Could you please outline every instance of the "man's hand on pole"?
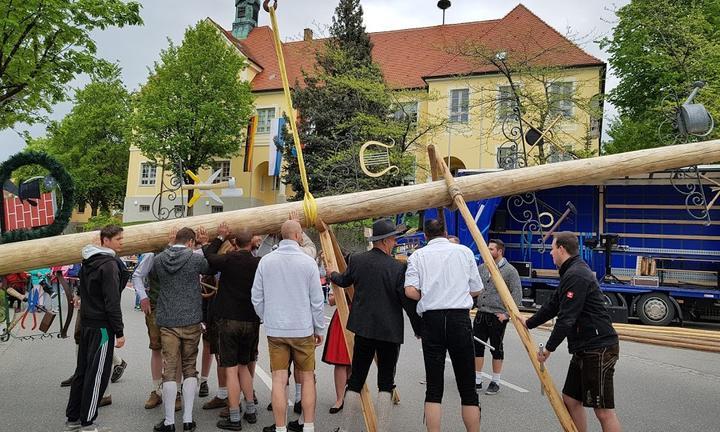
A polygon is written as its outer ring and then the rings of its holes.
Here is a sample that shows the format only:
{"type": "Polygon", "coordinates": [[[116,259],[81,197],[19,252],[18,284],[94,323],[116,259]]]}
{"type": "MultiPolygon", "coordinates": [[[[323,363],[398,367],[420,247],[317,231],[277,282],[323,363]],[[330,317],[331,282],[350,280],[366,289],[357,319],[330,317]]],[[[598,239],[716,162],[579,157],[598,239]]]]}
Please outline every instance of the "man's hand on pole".
{"type": "Polygon", "coordinates": [[[140,302],[140,307],[143,312],[147,315],[150,315],[152,311],[152,306],[151,308],[150,300],[147,298],[143,298],[140,302]]]}
{"type": "Polygon", "coordinates": [[[116,348],[121,348],[124,346],[125,342],[125,337],[123,336],[124,337],[116,338],[115,347],[116,348]]]}

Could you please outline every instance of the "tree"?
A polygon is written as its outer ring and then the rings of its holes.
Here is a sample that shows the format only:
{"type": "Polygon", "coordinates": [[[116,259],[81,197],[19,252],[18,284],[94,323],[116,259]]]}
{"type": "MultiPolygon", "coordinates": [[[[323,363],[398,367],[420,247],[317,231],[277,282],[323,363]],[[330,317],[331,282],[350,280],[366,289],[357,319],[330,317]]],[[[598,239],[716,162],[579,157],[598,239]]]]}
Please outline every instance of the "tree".
{"type": "MultiPolygon", "coordinates": [[[[419,125],[414,116],[403,116],[403,103],[418,95],[391,90],[384,81],[382,72],[371,56],[372,44],[363,24],[363,11],[358,0],[341,0],[335,11],[327,41],[315,52],[316,66],[312,72],[303,71],[305,86],[295,85],[293,97],[295,106],[299,113],[298,128],[302,144],[310,189],[314,196],[331,195],[356,189],[363,190],[402,185],[403,178],[413,173],[414,158],[409,151],[422,135],[433,128],[425,123],[419,125]],[[394,176],[387,175],[379,178],[366,177],[360,170],[358,156],[360,146],[370,139],[386,143],[394,141],[396,145],[390,152],[390,162],[399,167],[399,173],[394,176]]],[[[296,192],[295,199],[302,199],[304,195],[290,134],[285,135],[285,154],[287,165],[283,175],[283,182],[291,185],[296,192]]]]}
{"type": "Polygon", "coordinates": [[[122,207],[126,191],[127,173],[129,156],[128,125],[130,114],[130,96],[121,81],[119,68],[115,66],[92,78],[89,84],[75,93],[74,100],[75,104],[69,114],[59,122],[50,123],[47,137],[29,141],[28,150],[42,150],[53,156],[64,165],[75,182],[77,202],[90,204],[92,216],[96,216],[99,210],[108,211],[122,207]]]}
{"type": "Polygon", "coordinates": [[[684,2],[669,0],[634,0],[616,11],[618,21],[611,37],[604,38],[600,43],[609,53],[609,61],[620,81],[617,87],[609,93],[609,100],[618,108],[619,116],[611,125],[610,132],[613,141],[606,144],[604,150],[608,153],[615,153],[670,144],[668,137],[672,132],[668,119],[677,103],[683,101],[694,81],[706,81],[707,85],[701,90],[696,101],[704,104],[716,119],[720,114],[720,0],[692,0],[684,2]]]}
{"type": "Polygon", "coordinates": [[[50,111],[52,105],[66,99],[66,85],[79,74],[96,72],[100,68],[108,68],[108,63],[96,57],[96,47],[90,33],[96,29],[102,29],[112,26],[136,25],[143,24],[139,13],[140,6],[138,2],[124,2],[120,0],[61,1],[57,0],[5,0],[0,7],[0,129],[11,127],[18,122],[32,123],[38,120],[40,111],[50,111]]]}
{"type": "Polygon", "coordinates": [[[132,118],[133,141],[146,156],[160,165],[164,163],[170,168],[180,161],[183,168],[196,172],[201,168],[210,166],[214,157],[229,158],[239,153],[245,128],[253,112],[253,99],[248,83],[238,79],[246,64],[245,60],[224,40],[215,26],[207,21],[202,21],[186,30],[182,44],[177,46],[170,42],[169,47],[161,52],[160,62],[156,62],[147,82],[141,89],[135,100],[132,118]]]}

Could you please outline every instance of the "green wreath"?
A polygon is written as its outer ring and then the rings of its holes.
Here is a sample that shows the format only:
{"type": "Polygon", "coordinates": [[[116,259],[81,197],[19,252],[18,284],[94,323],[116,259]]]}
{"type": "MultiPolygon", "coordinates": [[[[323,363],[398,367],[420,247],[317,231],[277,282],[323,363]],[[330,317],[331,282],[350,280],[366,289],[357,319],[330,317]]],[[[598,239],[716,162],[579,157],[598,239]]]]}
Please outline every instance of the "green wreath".
{"type": "MultiPolygon", "coordinates": [[[[8,243],[48,237],[61,234],[69,222],[75,203],[74,197],[75,191],[73,180],[62,164],[52,157],[42,152],[28,151],[15,154],[0,165],[0,191],[7,180],[11,178],[12,173],[19,168],[26,165],[39,165],[47,169],[60,188],[62,196],[62,206],[56,210],[53,223],[44,227],[25,229],[20,229],[4,232],[0,238],[0,243],[8,243]]],[[[0,218],[5,216],[1,213],[0,218]]]]}

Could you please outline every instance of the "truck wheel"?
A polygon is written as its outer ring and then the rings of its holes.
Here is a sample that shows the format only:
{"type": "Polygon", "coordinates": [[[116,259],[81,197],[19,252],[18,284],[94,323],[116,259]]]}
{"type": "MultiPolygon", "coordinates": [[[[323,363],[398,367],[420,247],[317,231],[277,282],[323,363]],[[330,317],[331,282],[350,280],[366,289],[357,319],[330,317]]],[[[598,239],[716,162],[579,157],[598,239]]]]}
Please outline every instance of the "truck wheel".
{"type": "Polygon", "coordinates": [[[603,300],[606,306],[607,307],[620,306],[621,304],[619,299],[618,298],[618,294],[614,293],[611,293],[603,292],[603,300]]]}
{"type": "Polygon", "coordinates": [[[637,314],[644,325],[665,326],[674,320],[676,313],[674,306],[667,295],[658,293],[651,293],[643,295],[638,301],[637,306],[637,314]]]}

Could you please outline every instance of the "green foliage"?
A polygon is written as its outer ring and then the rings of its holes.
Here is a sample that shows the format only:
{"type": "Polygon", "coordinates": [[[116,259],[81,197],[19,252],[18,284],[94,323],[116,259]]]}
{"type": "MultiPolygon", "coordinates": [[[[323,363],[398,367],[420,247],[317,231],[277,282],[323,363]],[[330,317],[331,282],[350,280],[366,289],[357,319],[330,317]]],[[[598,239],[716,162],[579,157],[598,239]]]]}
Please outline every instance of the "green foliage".
{"type": "Polygon", "coordinates": [[[675,101],[674,94],[681,104],[689,92],[692,83],[699,80],[707,82],[696,101],[704,104],[716,119],[720,114],[720,0],[693,0],[681,2],[670,0],[634,0],[617,11],[618,21],[612,36],[602,40],[601,44],[610,54],[609,61],[620,81],[617,87],[609,93],[609,99],[617,108],[620,115],[611,126],[610,132],[613,142],[605,145],[605,152],[614,153],[669,144],[658,130],[671,112],[675,101]]]}
{"type": "Polygon", "coordinates": [[[215,26],[207,21],[201,21],[195,26],[187,29],[181,46],[177,46],[170,42],[169,47],[160,53],[160,61],[155,64],[147,82],[136,97],[132,116],[133,142],[142,150],[143,154],[159,163],[175,161],[180,158],[184,168],[196,171],[202,167],[209,167],[214,157],[232,157],[239,153],[246,125],[253,112],[253,100],[248,82],[241,82],[238,77],[247,64],[237,51],[224,40],[215,26]]]}
{"type": "Polygon", "coordinates": [[[107,212],[102,212],[97,215],[90,218],[83,226],[83,231],[87,232],[101,229],[106,226],[111,224],[115,225],[122,226],[122,219],[107,212]]]}
{"type": "MultiPolygon", "coordinates": [[[[329,37],[323,48],[316,52],[317,67],[311,74],[306,72],[304,76],[306,87],[295,86],[293,98],[295,106],[300,114],[298,129],[302,143],[310,190],[316,196],[330,195],[357,190],[382,188],[402,184],[402,178],[413,173],[413,157],[406,153],[409,136],[406,121],[393,119],[395,96],[385,83],[379,66],[373,62],[370,53],[372,46],[363,24],[363,12],[358,0],[341,0],[335,11],[329,37]],[[358,156],[360,146],[370,139],[386,143],[394,141],[398,144],[391,152],[390,163],[400,167],[400,173],[394,176],[388,175],[375,179],[368,177],[360,170],[358,156]]],[[[292,136],[285,134],[287,168],[282,179],[296,191],[295,199],[302,199],[304,195],[298,168],[297,159],[293,154],[292,136]]]]}
{"type": "Polygon", "coordinates": [[[27,148],[45,151],[60,161],[69,171],[76,185],[78,203],[89,203],[93,216],[101,209],[106,211],[122,207],[125,196],[129,155],[129,142],[127,138],[129,131],[128,121],[130,116],[130,96],[121,81],[119,68],[115,66],[98,75],[84,88],[76,91],[74,108],[63,120],[51,123],[48,129],[48,137],[30,141],[27,148]]]}
{"type": "Polygon", "coordinates": [[[74,1],[52,0],[33,0],[11,1],[7,0],[0,3],[0,26],[2,34],[0,41],[0,129],[11,127],[18,122],[34,122],[39,120],[39,112],[51,110],[52,105],[66,99],[66,85],[79,74],[96,72],[108,67],[107,62],[96,57],[96,46],[91,36],[92,31],[112,26],[137,25],[142,23],[139,12],[140,6],[138,2],[126,2],[119,0],[92,0],[74,1]]]}

